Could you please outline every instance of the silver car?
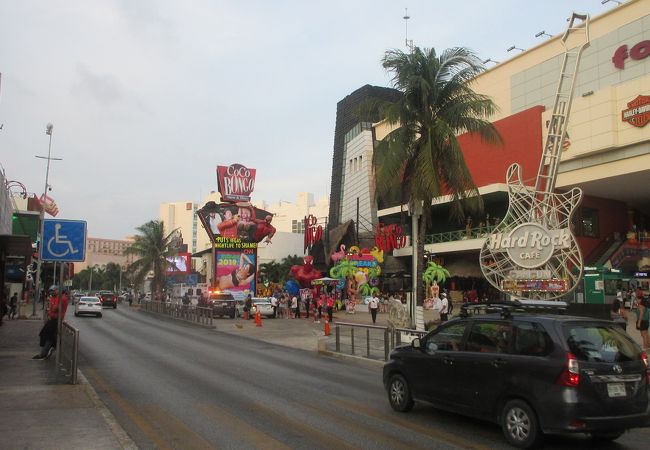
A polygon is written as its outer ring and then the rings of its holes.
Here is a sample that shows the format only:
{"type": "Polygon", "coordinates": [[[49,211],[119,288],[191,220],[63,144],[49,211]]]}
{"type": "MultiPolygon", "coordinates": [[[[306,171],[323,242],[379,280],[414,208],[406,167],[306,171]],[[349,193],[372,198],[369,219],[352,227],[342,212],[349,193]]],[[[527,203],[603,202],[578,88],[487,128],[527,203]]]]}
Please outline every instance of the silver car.
{"type": "Polygon", "coordinates": [[[252,314],[255,315],[259,309],[259,311],[261,316],[269,318],[274,316],[273,306],[268,298],[252,298],[253,305],[252,310],[252,314]]]}

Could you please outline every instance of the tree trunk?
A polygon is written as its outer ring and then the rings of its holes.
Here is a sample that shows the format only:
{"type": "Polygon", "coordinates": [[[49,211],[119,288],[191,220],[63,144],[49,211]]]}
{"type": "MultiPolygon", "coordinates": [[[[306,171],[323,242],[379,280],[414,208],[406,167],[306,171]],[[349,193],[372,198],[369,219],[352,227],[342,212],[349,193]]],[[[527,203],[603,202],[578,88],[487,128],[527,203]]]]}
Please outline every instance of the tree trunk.
{"type": "Polygon", "coordinates": [[[424,269],[424,248],[426,228],[426,219],[423,213],[419,218],[418,223],[418,233],[416,245],[417,245],[417,255],[418,253],[417,266],[414,275],[417,281],[417,296],[416,294],[417,305],[423,305],[424,297],[423,275],[424,269]]]}

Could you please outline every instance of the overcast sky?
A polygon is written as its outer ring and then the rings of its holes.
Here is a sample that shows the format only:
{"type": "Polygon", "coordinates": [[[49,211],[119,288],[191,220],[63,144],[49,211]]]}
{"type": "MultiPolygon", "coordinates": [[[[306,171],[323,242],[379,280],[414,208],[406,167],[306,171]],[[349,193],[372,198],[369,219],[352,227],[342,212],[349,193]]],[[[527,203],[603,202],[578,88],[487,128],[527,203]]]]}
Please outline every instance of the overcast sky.
{"type": "Polygon", "coordinates": [[[47,122],[53,123],[52,156],[64,159],[50,164],[50,185],[62,219],[87,220],[89,236],[116,239],[135,234],[135,227],[158,217],[160,202],[201,201],[216,185],[216,166],[241,163],[258,171],[253,201],[294,201],[299,191],[313,192],[316,198],[329,194],[336,103],[364,84],[389,86],[389,79],[379,63],[386,49],[405,48],[405,10],[408,6],[408,37],[421,47],[469,47],[482,58],[504,61],[519,51],[506,52],[511,45],[526,49],[541,42],[534,35],[543,30],[552,35],[563,33],[572,10],[594,16],[617,6],[613,1],[602,6],[601,0],[394,1],[390,0],[345,1],[89,0],[0,0],[0,125],[0,161],[8,179],[22,182],[29,192],[42,193],[45,183],[46,161],[34,157],[48,154],[47,122]]]}

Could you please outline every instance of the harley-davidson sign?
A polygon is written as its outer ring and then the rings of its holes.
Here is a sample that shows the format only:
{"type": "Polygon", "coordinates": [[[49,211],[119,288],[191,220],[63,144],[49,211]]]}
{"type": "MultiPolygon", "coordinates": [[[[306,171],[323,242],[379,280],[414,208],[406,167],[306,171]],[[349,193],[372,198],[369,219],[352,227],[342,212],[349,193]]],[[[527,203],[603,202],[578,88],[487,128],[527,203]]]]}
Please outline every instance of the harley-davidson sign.
{"type": "Polygon", "coordinates": [[[250,201],[251,194],[254,189],[256,169],[250,169],[240,164],[233,164],[229,166],[217,166],[217,178],[219,190],[223,201],[237,202],[242,201],[250,201]]]}
{"type": "Polygon", "coordinates": [[[650,120],[650,96],[639,95],[633,100],[627,104],[628,108],[622,111],[622,121],[627,122],[636,127],[644,127],[650,120]]]}

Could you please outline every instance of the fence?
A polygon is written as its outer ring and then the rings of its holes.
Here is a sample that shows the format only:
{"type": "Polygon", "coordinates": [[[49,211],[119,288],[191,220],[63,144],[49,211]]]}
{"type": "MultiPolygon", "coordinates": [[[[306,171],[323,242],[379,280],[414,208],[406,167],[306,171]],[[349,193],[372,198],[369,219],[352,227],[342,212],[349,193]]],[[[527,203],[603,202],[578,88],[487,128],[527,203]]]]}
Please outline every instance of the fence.
{"type": "Polygon", "coordinates": [[[79,331],[65,322],[63,322],[61,330],[60,351],[58,362],[58,370],[57,375],[63,375],[63,377],[67,378],[70,384],[77,384],[78,348],[79,350],[79,331]]]}
{"type": "Polygon", "coordinates": [[[150,301],[144,301],[141,308],[149,312],[166,315],[172,318],[212,327],[213,325],[213,312],[212,308],[162,302],[150,301]]]}
{"type": "Polygon", "coordinates": [[[428,332],[416,330],[400,328],[390,328],[383,326],[361,324],[341,322],[337,322],[335,326],[335,352],[345,354],[364,357],[370,359],[388,360],[390,350],[402,344],[405,337],[409,339],[425,335],[428,332]]]}

